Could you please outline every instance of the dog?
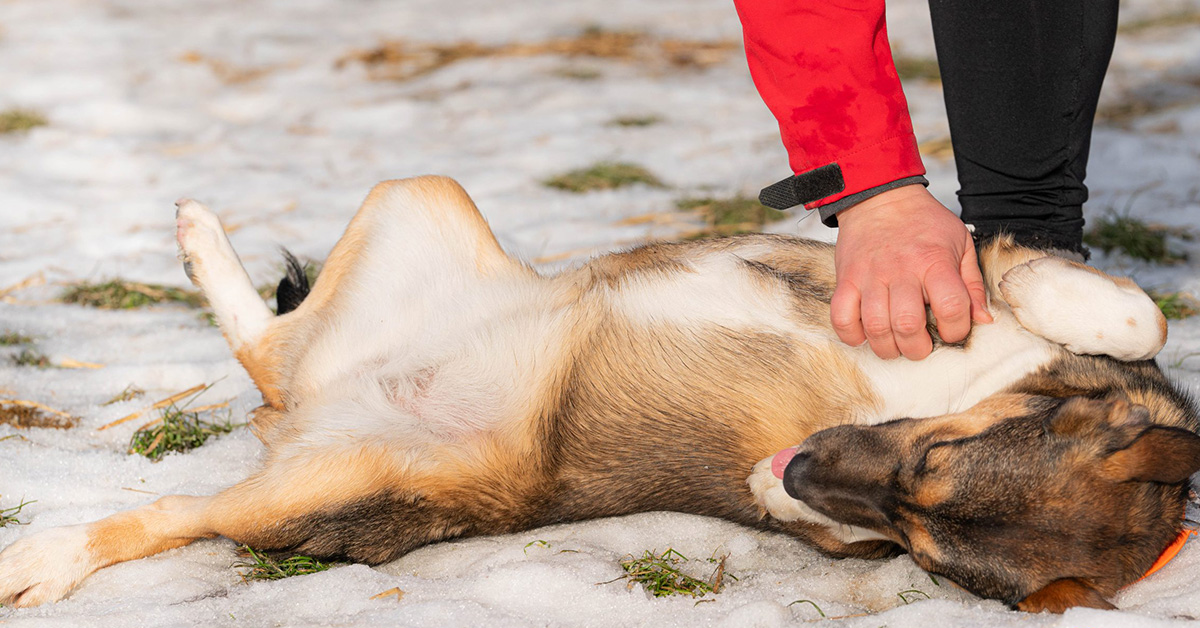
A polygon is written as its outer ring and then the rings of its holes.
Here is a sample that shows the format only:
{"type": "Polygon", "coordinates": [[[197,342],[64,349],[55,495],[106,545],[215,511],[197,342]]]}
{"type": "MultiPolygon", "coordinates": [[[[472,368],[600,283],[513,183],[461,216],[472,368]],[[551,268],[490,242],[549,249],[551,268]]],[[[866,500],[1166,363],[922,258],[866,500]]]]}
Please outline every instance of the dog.
{"type": "Polygon", "coordinates": [[[657,510],[696,513],[797,536],[831,556],[873,558],[907,552],[918,565],[975,593],[1029,611],[1111,606],[1106,598],[1139,577],[1180,531],[1190,475],[1200,467],[1200,424],[1194,404],[1168,381],[1151,359],[1165,343],[1166,319],[1134,283],[999,237],[978,248],[994,323],[976,326],[961,344],[940,343],[924,361],[886,360],[839,342],[827,322],[835,279],[831,245],[768,234],[652,245],[603,256],[554,276],[543,276],[505,254],[468,195],[449,178],[421,177],[376,185],[332,251],[310,292],[294,262],[282,283],[275,315],[254,289],[215,214],[192,200],[177,203],[177,236],[187,275],[206,295],[226,340],[264,398],[249,425],[267,448],[260,472],[213,496],[174,496],[91,523],[51,529],[20,539],[0,553],[0,603],[26,607],[60,599],[96,569],[220,535],[254,547],[379,565],[429,543],[458,537],[510,533],[550,524],[657,510]]]}

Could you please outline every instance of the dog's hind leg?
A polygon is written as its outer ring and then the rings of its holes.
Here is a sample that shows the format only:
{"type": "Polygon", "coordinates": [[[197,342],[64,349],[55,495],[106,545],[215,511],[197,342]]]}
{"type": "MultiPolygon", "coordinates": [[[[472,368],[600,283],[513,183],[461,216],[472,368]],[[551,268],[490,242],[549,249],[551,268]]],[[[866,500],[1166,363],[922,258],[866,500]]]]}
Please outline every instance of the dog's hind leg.
{"type": "Polygon", "coordinates": [[[182,198],[177,204],[177,238],[186,274],[203,292],[212,307],[218,323],[234,351],[260,338],[274,315],[254,288],[237,255],[234,251],[217,216],[198,202],[182,198]]]}
{"type": "Polygon", "coordinates": [[[379,356],[372,354],[410,341],[416,328],[428,334],[462,324],[453,314],[462,311],[490,315],[504,299],[528,294],[530,286],[540,279],[532,270],[507,256],[466,193],[454,181],[439,176],[383,182],[373,189],[326,260],[314,286],[293,311],[274,317],[252,286],[215,215],[195,201],[180,201],[178,213],[178,240],[191,280],[205,292],[233,351],[273,410],[288,411],[308,396],[319,394],[333,381],[379,356]],[[477,310],[463,304],[475,300],[477,310]]]}
{"type": "Polygon", "coordinates": [[[218,217],[206,207],[190,199],[177,201],[177,240],[185,271],[190,279],[205,295],[215,315],[217,322],[232,350],[246,368],[269,406],[280,409],[283,405],[277,382],[279,375],[274,367],[279,360],[268,359],[249,360],[245,358],[261,345],[275,317],[257,292],[227,237],[218,217]]]}

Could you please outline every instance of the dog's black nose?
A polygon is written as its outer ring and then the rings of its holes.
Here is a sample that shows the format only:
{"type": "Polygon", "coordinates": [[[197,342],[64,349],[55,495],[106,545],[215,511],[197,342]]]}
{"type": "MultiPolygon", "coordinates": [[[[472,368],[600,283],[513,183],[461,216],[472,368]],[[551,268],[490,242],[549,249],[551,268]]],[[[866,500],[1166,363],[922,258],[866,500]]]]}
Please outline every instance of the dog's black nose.
{"type": "Polygon", "coordinates": [[[812,460],[812,453],[800,452],[793,457],[785,469],[783,476],[783,485],[786,493],[794,499],[802,500],[799,488],[805,480],[810,465],[812,460]]]}

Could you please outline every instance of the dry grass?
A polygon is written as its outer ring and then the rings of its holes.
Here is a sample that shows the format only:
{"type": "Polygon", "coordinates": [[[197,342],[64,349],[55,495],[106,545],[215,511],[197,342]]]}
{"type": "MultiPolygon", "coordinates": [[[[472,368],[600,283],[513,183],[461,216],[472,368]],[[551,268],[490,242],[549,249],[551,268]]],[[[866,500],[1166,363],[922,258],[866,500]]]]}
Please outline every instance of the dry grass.
{"type": "Polygon", "coordinates": [[[927,157],[932,157],[938,159],[949,159],[953,158],[953,145],[949,136],[944,136],[924,141],[918,145],[918,149],[921,155],[927,157]]]}
{"type": "Polygon", "coordinates": [[[178,303],[195,308],[199,308],[206,304],[203,296],[197,291],[182,288],[120,280],[98,283],[84,282],[70,286],[60,295],[60,300],[66,303],[75,304],[103,309],[132,309],[160,303],[178,303]]]}
{"type": "Polygon", "coordinates": [[[79,419],[64,412],[57,410],[36,402],[12,399],[0,399],[0,424],[4,424],[19,428],[42,428],[69,429],[75,427],[79,419]]]}
{"type": "Polygon", "coordinates": [[[707,41],[658,38],[636,31],[615,31],[591,26],[574,37],[556,38],[541,42],[486,45],[465,41],[446,44],[432,44],[397,40],[385,42],[373,49],[352,51],[339,59],[335,65],[340,68],[352,63],[360,63],[366,66],[370,77],[377,80],[408,80],[436,71],[459,61],[484,58],[525,57],[551,55],[573,58],[592,58],[675,68],[703,69],[722,62],[734,51],[741,48],[734,40],[707,41]]]}
{"type": "Polygon", "coordinates": [[[123,402],[142,397],[146,392],[132,384],[129,384],[126,388],[100,405],[107,406],[117,403],[123,402]]]}
{"type": "Polygon", "coordinates": [[[189,51],[179,55],[179,60],[185,63],[206,65],[221,82],[228,85],[234,85],[248,83],[263,77],[276,70],[279,66],[249,67],[237,66],[228,62],[208,56],[196,51],[189,51]]]}
{"type": "Polygon", "coordinates": [[[48,121],[44,116],[35,111],[24,109],[15,108],[2,111],[0,111],[0,134],[16,133],[27,131],[33,128],[47,125],[48,121]]]}
{"type": "Polygon", "coordinates": [[[619,188],[637,184],[643,184],[655,187],[663,187],[662,183],[657,177],[641,166],[623,162],[600,162],[588,167],[575,170],[547,179],[542,183],[548,187],[576,193],[581,193],[619,188]]]}

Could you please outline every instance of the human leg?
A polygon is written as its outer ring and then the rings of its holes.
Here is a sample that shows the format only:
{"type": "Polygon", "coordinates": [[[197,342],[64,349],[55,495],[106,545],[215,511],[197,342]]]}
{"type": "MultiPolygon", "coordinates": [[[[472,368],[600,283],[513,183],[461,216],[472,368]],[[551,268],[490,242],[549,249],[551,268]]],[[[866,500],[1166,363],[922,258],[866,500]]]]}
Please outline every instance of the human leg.
{"type": "Polygon", "coordinates": [[[968,0],[929,0],[960,186],[959,196],[963,221],[974,225],[979,236],[1002,231],[1014,234],[1020,244],[1082,252],[1082,206],[1088,195],[1084,180],[1096,105],[1116,35],[1118,0],[1024,0],[1002,3],[981,3],[968,0]]]}

